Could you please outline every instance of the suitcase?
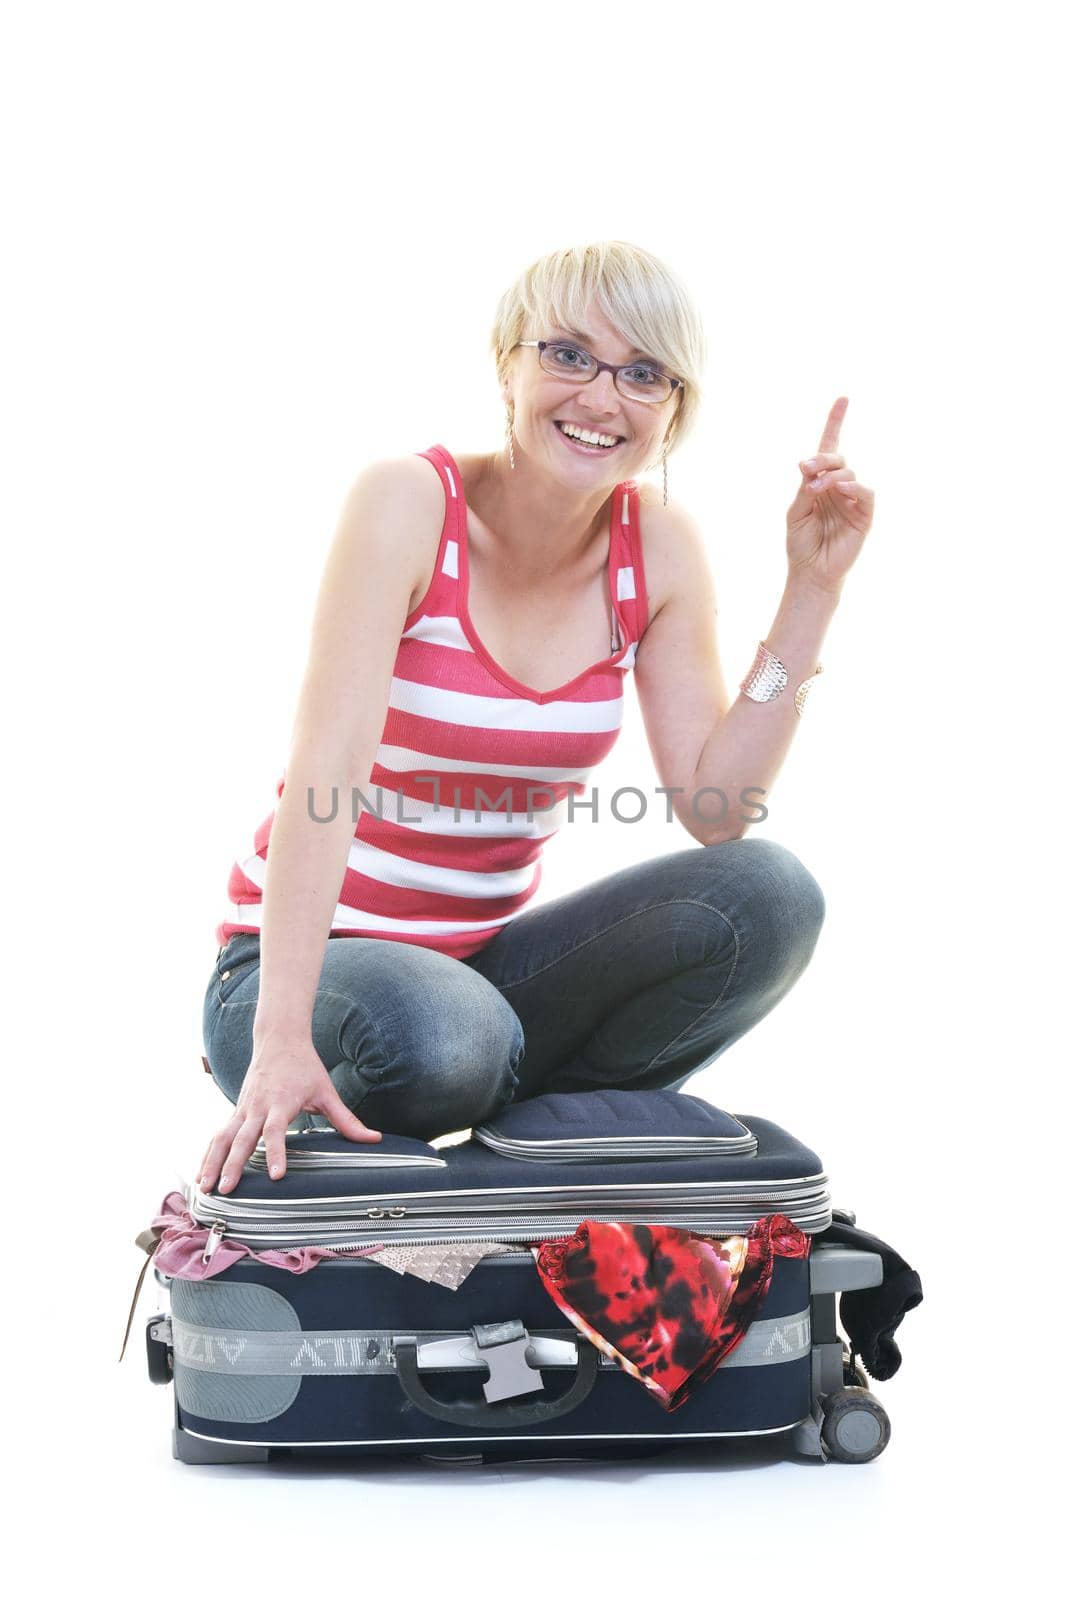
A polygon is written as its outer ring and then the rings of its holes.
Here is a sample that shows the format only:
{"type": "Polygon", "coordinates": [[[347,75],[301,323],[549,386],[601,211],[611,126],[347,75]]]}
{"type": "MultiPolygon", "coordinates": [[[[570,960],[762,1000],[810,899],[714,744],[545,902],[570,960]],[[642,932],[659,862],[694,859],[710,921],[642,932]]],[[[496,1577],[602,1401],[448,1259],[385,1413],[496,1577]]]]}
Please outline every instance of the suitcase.
{"type": "Polygon", "coordinates": [[[855,1463],[873,1460],[889,1441],[889,1419],[855,1360],[860,1353],[875,1377],[890,1376],[900,1362],[892,1332],[922,1294],[918,1277],[895,1253],[832,1205],[820,1158],[791,1134],[763,1118],[730,1114],[676,1091],[603,1091],[543,1096],[505,1108],[462,1142],[443,1148],[395,1135],[360,1146],[325,1128],[287,1134],[286,1176],[270,1180],[260,1145],[229,1195],[186,1189],[184,1197],[203,1265],[224,1241],[250,1250],[213,1277],[192,1279],[154,1269],[163,1305],[145,1329],[150,1377],[174,1384],[173,1455],[186,1463],[265,1461],[287,1456],[409,1454],[433,1458],[527,1459],[643,1453],[686,1441],[778,1433],[802,1456],[855,1463]],[[810,1240],[804,1257],[775,1256],[769,1286],[745,1334],[672,1412],[576,1327],[545,1289],[533,1253],[539,1242],[572,1238],[582,1221],[666,1226],[716,1240],[743,1234],[767,1217],[786,1218],[810,1240]],[[492,1245],[511,1249],[482,1258],[455,1289],[387,1268],[363,1251],[389,1247],[492,1245]],[[312,1246],[336,1252],[307,1270],[288,1271],[257,1258],[265,1251],[299,1252],[312,1246]],[[837,1295],[853,1339],[847,1355],[837,1327],[837,1295]]]}

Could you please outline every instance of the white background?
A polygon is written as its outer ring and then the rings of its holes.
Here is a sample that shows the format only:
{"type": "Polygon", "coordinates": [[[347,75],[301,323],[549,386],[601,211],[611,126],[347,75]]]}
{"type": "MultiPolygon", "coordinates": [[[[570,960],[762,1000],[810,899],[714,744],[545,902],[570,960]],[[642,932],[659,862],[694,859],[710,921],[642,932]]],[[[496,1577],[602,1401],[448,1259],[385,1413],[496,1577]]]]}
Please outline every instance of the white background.
{"type": "MultiPolygon", "coordinates": [[[[1048,1535],[1036,1514],[1059,1372],[1052,1301],[1061,1256],[1049,1184],[1062,1054],[1041,1008],[1057,994],[1060,870],[1055,731],[1062,722],[1062,276],[1057,63],[1045,8],[1037,5],[526,6],[194,4],[9,5],[0,38],[4,205],[3,386],[8,964],[8,1287],[16,1289],[7,1449],[27,1462],[27,1534],[43,1566],[74,1583],[97,1548],[112,1592],[319,1592],[384,1583],[404,1594],[468,1586],[538,1593],[632,1577],[657,1592],[818,1584],[881,1596],[954,1574],[981,1593],[1022,1577],[1048,1535]],[[774,614],[784,578],[784,512],[835,396],[850,396],[841,449],[877,495],[876,523],[825,643],[824,672],[761,826],[808,864],[827,892],[828,920],[811,968],[780,1008],[688,1087],[731,1109],[772,1117],[818,1149],[841,1203],[920,1270],[927,1298],[901,1328],[901,1372],[880,1389],[894,1437],[873,1465],[819,1468],[738,1451],[673,1463],[441,1472],[424,1466],[189,1469],[169,1458],[170,1391],[149,1388],[142,1357],[151,1275],[121,1368],[115,1361],[140,1256],[132,1239],[198,1159],[226,1104],[200,1066],[200,1009],[235,847],[270,808],[286,754],[322,564],[347,486],[366,461],[442,443],[455,453],[496,448],[504,421],[487,340],[497,297],[531,259],[560,245],[614,236],[651,248],[690,284],[708,327],[707,399],[696,433],[671,464],[671,490],[700,517],[717,578],[727,681],[737,683],[774,614]]],[[[693,843],[678,827],[580,819],[548,848],[543,899],[634,861],[693,843]]],[[[597,777],[600,788],[656,784],[630,685],[625,733],[597,777]]]]}

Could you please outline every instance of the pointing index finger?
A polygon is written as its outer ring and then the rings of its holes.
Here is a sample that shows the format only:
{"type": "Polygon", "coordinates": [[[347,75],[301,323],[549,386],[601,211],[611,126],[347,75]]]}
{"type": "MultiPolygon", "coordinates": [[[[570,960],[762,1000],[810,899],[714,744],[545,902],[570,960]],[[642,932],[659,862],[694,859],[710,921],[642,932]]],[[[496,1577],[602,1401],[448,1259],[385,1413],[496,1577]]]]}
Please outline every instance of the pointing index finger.
{"type": "Polygon", "coordinates": [[[832,453],[837,451],[841,426],[849,402],[847,397],[839,397],[832,406],[825,426],[819,446],[819,453],[828,452],[832,453]]]}

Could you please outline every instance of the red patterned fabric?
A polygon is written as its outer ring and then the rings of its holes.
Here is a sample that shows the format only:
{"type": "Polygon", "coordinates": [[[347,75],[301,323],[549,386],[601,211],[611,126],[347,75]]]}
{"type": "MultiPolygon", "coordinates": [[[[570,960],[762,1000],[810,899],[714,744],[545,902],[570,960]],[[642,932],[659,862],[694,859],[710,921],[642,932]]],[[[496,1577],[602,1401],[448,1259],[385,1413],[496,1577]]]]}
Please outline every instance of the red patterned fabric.
{"type": "Polygon", "coordinates": [[[808,1257],[811,1240],[783,1214],[774,1214],[756,1223],[747,1234],[716,1240],[671,1227],[583,1221],[572,1237],[536,1246],[535,1259],[542,1282],[553,1300],[579,1331],[647,1387],[668,1412],[678,1409],[742,1339],[767,1297],[775,1256],[808,1257]]]}

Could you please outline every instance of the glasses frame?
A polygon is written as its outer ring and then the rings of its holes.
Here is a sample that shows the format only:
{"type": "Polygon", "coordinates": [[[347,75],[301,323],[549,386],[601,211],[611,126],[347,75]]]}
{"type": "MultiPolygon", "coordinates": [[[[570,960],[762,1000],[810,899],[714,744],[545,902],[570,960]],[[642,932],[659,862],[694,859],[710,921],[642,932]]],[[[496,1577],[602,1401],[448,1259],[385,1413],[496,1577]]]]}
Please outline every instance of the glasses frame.
{"type": "Polygon", "coordinates": [[[595,364],[596,370],[590,377],[576,377],[568,379],[563,373],[549,372],[548,376],[582,384],[594,382],[602,370],[609,370],[616,390],[624,400],[633,400],[643,404],[663,405],[670,400],[676,390],[684,388],[684,381],[661,372],[660,376],[667,378],[671,386],[670,393],[660,399],[639,397],[623,394],[618,385],[618,373],[640,363],[633,361],[617,365],[600,360],[575,341],[565,339],[531,340],[517,341],[515,348],[520,347],[538,348],[539,358],[548,345],[562,345],[579,350],[595,364]]]}

